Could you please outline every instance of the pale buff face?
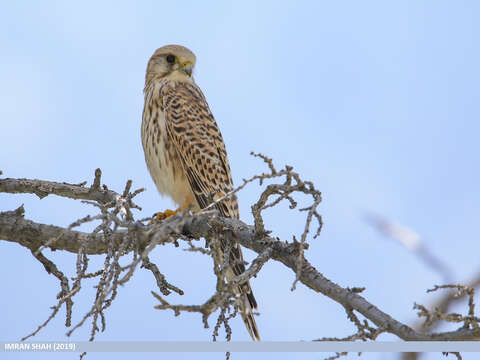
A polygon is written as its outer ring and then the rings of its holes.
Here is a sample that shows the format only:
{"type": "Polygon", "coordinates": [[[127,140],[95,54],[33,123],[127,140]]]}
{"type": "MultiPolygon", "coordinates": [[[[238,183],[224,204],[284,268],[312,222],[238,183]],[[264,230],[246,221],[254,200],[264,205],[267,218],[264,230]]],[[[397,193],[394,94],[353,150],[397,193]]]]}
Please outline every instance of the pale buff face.
{"type": "Polygon", "coordinates": [[[176,45],[167,45],[156,50],[148,62],[147,71],[147,83],[150,78],[168,78],[172,80],[189,81],[191,78],[196,59],[195,55],[188,49],[182,46],[176,45]]]}

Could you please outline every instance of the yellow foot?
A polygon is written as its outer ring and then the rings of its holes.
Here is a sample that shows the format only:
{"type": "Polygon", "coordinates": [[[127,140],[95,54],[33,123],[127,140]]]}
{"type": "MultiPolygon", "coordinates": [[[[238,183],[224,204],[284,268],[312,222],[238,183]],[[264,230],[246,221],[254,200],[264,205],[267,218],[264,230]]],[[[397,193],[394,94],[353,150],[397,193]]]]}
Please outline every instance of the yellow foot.
{"type": "Polygon", "coordinates": [[[181,209],[178,209],[174,211],[169,209],[168,209],[163,212],[158,212],[153,215],[153,219],[154,218],[158,220],[164,220],[170,217],[175,215],[181,211],[181,209]]]}

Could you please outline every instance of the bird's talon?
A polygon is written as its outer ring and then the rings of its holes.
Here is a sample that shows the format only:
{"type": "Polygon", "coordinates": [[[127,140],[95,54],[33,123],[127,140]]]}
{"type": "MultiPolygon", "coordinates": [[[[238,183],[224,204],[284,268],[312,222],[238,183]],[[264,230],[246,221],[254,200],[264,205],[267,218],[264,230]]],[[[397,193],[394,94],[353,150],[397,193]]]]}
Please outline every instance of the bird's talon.
{"type": "Polygon", "coordinates": [[[158,212],[153,215],[153,218],[160,221],[168,218],[175,215],[180,211],[178,210],[172,210],[168,209],[163,212],[158,212]]]}

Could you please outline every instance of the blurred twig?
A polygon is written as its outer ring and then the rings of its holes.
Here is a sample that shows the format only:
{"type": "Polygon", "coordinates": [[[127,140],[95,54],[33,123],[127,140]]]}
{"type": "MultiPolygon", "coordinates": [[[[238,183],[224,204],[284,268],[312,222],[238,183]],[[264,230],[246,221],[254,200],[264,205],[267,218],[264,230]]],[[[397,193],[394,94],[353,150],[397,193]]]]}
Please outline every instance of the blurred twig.
{"type": "Polygon", "coordinates": [[[394,223],[382,216],[370,214],[366,216],[366,220],[375,228],[386,236],[398,241],[409,250],[416,254],[426,265],[441,275],[444,282],[449,284],[452,280],[452,271],[446,263],[441,259],[434,255],[421,239],[420,235],[413,230],[405,226],[394,223]]]}

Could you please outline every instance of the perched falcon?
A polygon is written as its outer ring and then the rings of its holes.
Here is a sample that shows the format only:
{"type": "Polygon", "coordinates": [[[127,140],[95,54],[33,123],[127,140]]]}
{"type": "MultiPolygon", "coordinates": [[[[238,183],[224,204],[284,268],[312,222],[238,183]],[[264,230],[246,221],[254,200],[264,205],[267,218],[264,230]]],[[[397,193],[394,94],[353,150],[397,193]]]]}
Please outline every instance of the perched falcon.
{"type": "MultiPolygon", "coordinates": [[[[144,92],[145,98],[141,134],[146,162],[151,175],[160,193],[170,196],[179,206],[179,211],[190,207],[195,211],[204,208],[233,189],[231,174],[223,138],[201,90],[195,83],[192,74],[196,59],[195,55],[187,48],[177,45],[167,45],[156,50],[148,62],[144,92]]],[[[260,340],[259,334],[252,310],[257,308],[257,303],[248,282],[237,287],[238,302],[243,320],[252,339],[260,340]]],[[[227,279],[231,279],[245,271],[241,249],[237,243],[231,250],[229,260],[231,268],[227,273],[227,279]]],[[[235,195],[216,204],[217,209],[223,217],[239,218],[238,202],[235,195]]],[[[167,210],[161,215],[165,217],[175,214],[176,211],[167,210]]]]}

